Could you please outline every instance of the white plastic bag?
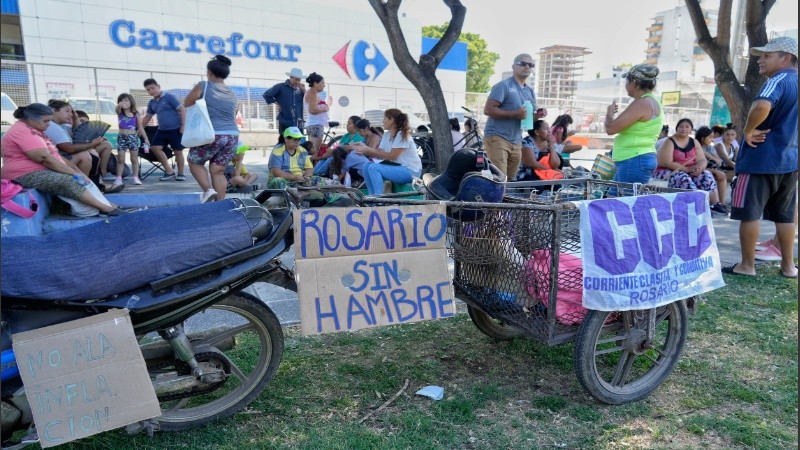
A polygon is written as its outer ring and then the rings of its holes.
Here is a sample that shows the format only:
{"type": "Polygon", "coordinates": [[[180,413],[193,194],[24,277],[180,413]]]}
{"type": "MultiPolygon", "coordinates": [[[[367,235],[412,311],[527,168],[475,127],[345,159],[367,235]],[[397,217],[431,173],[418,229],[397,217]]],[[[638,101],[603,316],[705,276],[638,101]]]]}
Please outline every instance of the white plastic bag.
{"type": "MultiPolygon", "coordinates": [[[[99,215],[99,210],[80,201],[60,195],[59,198],[68,203],[71,207],[71,212],[73,216],[80,217],[91,217],[99,215]]],[[[99,189],[94,183],[89,183],[85,186],[88,192],[99,201],[110,207],[111,205],[99,189]]]]}
{"type": "Polygon", "coordinates": [[[205,99],[205,93],[209,82],[206,82],[202,98],[196,100],[195,104],[186,109],[186,119],[184,131],[182,136],[181,143],[184,147],[197,147],[208,144],[214,141],[215,137],[214,130],[210,120],[205,99]]]}

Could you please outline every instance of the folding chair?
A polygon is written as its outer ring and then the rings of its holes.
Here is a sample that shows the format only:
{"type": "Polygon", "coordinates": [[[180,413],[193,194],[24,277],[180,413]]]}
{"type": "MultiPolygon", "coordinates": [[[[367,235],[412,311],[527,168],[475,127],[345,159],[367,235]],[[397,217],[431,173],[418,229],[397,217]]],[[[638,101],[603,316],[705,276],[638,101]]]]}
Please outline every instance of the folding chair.
{"type": "MultiPolygon", "coordinates": [[[[152,152],[144,152],[143,142],[138,149],[138,156],[143,159],[148,161],[153,165],[147,170],[142,172],[142,166],[140,163],[140,179],[143,180],[155,172],[160,171],[166,174],[167,172],[160,162],[152,152]]],[[[162,150],[165,154],[170,165],[173,165],[172,158],[173,160],[174,155],[173,151],[169,145],[162,147],[162,150]]],[[[157,130],[157,126],[145,126],[144,129],[151,143],[157,130]]]]}

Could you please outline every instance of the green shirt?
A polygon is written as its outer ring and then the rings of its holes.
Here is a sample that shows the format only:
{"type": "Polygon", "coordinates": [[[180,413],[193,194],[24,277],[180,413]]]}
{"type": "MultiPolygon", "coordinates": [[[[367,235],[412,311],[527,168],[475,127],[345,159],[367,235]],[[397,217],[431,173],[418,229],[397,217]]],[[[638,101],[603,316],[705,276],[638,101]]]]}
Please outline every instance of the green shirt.
{"type": "Polygon", "coordinates": [[[344,145],[356,143],[360,142],[364,142],[364,138],[358,133],[348,133],[341,136],[339,143],[340,145],[344,145]]]}
{"type": "Polygon", "coordinates": [[[613,146],[612,157],[615,162],[622,161],[645,154],[655,152],[655,143],[660,133],[664,120],[664,116],[663,109],[655,96],[651,93],[646,93],[642,97],[651,97],[658,105],[659,112],[658,116],[644,122],[638,121],[626,128],[616,135],[613,146]]]}

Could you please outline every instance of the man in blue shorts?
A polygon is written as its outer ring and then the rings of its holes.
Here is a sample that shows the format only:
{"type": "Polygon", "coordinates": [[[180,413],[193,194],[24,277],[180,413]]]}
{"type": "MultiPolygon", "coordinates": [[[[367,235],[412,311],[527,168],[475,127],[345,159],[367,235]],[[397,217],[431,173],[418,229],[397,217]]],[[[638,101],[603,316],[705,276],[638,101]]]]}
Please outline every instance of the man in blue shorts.
{"type": "Polygon", "coordinates": [[[797,41],[788,37],[778,37],[768,42],[764,47],[752,47],[749,53],[758,57],[759,73],[769,77],[751,106],[743,132],[744,140],[736,163],[737,183],[732,193],[732,219],[741,221],[739,230],[742,259],[740,263],[722,269],[725,273],[741,275],[755,275],[755,247],[760,231],[761,218],[775,222],[777,242],[782,255],[780,273],[783,277],[796,278],[798,271],[793,262],[798,173],[798,98],[797,41]]]}
{"type": "Polygon", "coordinates": [[[184,147],[181,143],[181,139],[185,124],[185,110],[182,104],[171,94],[162,92],[159,84],[154,79],[150,78],[144,81],[144,87],[153,98],[149,101],[145,115],[142,119],[143,126],[147,124],[153,116],[157,116],[158,128],[152,140],[151,150],[167,172],[159,181],[167,181],[172,180],[183,181],[187,180],[184,175],[185,159],[182,151],[184,147]],[[172,148],[177,166],[177,175],[172,169],[162,149],[167,144],[172,148]]]}

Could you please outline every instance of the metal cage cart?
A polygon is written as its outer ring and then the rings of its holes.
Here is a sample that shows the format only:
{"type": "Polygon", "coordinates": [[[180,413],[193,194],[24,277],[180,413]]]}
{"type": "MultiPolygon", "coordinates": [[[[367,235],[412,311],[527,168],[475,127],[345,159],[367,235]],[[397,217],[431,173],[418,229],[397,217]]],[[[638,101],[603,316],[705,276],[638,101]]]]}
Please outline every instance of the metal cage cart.
{"type": "MultiPolygon", "coordinates": [[[[693,308],[694,298],[678,301],[654,309],[610,312],[587,310],[582,305],[582,265],[578,207],[571,201],[598,198],[611,193],[618,195],[645,195],[680,190],[589,179],[573,179],[556,181],[507,183],[506,197],[502,203],[447,202],[448,226],[448,251],[455,263],[454,284],[460,299],[466,303],[471,320],[485,334],[496,339],[509,339],[525,335],[550,346],[575,341],[574,366],[578,379],[585,390],[600,401],[611,404],[623,404],[643,399],[659,386],[671,372],[681,355],[688,329],[688,305],[693,308]]],[[[420,202],[396,197],[366,197],[367,204],[412,204],[420,202]]]]}

